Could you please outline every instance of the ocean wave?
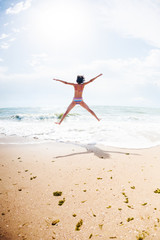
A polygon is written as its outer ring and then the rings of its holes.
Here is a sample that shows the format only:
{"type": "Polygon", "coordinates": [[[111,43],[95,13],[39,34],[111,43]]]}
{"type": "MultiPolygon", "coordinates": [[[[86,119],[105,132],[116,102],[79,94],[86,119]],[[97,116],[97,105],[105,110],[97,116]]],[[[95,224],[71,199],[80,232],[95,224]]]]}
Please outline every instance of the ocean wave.
{"type": "Polygon", "coordinates": [[[39,121],[40,119],[40,121],[44,120],[48,120],[52,119],[51,120],[56,118],[56,116],[54,115],[36,115],[30,114],[32,115],[26,114],[15,114],[17,115],[13,115],[6,119],[9,120],[15,120],[20,121],[25,120],[30,121],[35,120],[39,121]]]}
{"type": "Polygon", "coordinates": [[[9,136],[13,135],[38,139],[42,141],[50,140],[68,142],[75,142],[88,144],[91,143],[122,147],[147,147],[160,144],[160,113],[159,109],[153,109],[125,108],[97,106],[92,108],[95,112],[102,120],[99,123],[95,118],[82,108],[75,108],[68,116],[60,126],[54,123],[62,117],[64,108],[46,109],[42,109],[38,108],[34,109],[7,109],[0,112],[0,133],[9,136]]]}
{"type": "MultiPolygon", "coordinates": [[[[57,119],[57,120],[62,118],[63,114],[64,113],[56,113],[52,114],[19,114],[8,116],[2,116],[1,115],[0,120],[6,120],[23,121],[43,121],[47,120],[46,121],[57,119]]],[[[68,114],[67,117],[73,116],[72,117],[78,116],[81,114],[74,113],[72,114],[68,114]]]]}

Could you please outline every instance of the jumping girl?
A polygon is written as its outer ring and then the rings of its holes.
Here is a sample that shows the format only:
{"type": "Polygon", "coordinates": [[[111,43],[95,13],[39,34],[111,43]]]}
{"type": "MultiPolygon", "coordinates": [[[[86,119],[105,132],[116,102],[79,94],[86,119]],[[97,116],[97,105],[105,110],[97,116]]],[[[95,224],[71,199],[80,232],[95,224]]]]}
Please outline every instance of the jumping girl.
{"type": "Polygon", "coordinates": [[[100,120],[96,115],[87,105],[83,100],[82,96],[85,85],[89,84],[90,83],[96,79],[97,78],[101,76],[103,74],[99,74],[99,75],[88,81],[89,82],[84,83],[85,80],[83,76],[77,76],[77,81],[76,79],[77,84],[72,83],[68,83],[68,82],[57,79],[53,79],[53,80],[61,82],[65,84],[72,85],[74,88],[75,92],[74,97],[72,102],[68,107],[66,111],[63,115],[59,123],[56,124],[61,124],[62,122],[66,116],[71,110],[74,106],[78,104],[80,105],[88,111],[99,121],[100,121],[100,120]]]}

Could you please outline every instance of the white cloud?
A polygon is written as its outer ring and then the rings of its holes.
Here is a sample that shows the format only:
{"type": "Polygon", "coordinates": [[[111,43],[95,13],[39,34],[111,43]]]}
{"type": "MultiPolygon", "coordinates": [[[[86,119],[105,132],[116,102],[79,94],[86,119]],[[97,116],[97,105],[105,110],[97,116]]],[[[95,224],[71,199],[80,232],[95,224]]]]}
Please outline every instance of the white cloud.
{"type": "Polygon", "coordinates": [[[12,42],[16,40],[16,38],[12,37],[14,38],[12,38],[7,41],[12,42]]]}
{"type": "Polygon", "coordinates": [[[144,40],[150,44],[160,48],[160,1],[158,0],[130,0],[106,0],[101,7],[101,11],[103,15],[103,20],[107,28],[111,28],[125,36],[130,37],[139,38],[144,40]]]}
{"type": "Polygon", "coordinates": [[[8,21],[7,23],[2,24],[5,26],[3,27],[5,27],[9,25],[8,21]]]}
{"type": "Polygon", "coordinates": [[[9,35],[8,35],[4,33],[0,35],[0,40],[7,38],[9,35]]]}
{"type": "MultiPolygon", "coordinates": [[[[39,83],[47,80],[48,78],[48,81],[52,80],[54,71],[55,72],[57,72],[58,71],[53,68],[46,67],[46,66],[42,64],[42,65],[35,66],[29,73],[10,73],[9,68],[0,66],[0,82],[3,83],[7,83],[23,84],[28,83],[26,84],[31,84],[31,85],[38,81],[39,83]]],[[[57,76],[59,75],[58,73],[57,76]]]]}
{"type": "Polygon", "coordinates": [[[6,14],[16,14],[20,13],[20,12],[25,10],[29,8],[31,5],[31,1],[33,0],[25,0],[27,1],[22,1],[9,8],[6,10],[6,14]]]}
{"type": "MultiPolygon", "coordinates": [[[[18,73],[10,75],[9,72],[4,74],[4,79],[9,81],[18,79],[22,82],[31,79],[31,80],[38,79],[49,79],[55,77],[70,81],[75,81],[76,76],[83,73],[87,80],[103,72],[103,77],[101,78],[104,84],[104,86],[102,90],[109,91],[115,88],[115,86],[121,90],[121,89],[126,87],[131,88],[135,86],[141,86],[149,84],[152,84],[160,87],[160,50],[155,49],[150,51],[149,55],[143,59],[136,58],[122,59],[121,58],[117,59],[97,60],[85,65],[77,65],[71,64],[71,66],[61,67],[56,67],[51,61],[47,54],[43,53],[39,54],[33,54],[30,62],[27,63],[33,67],[30,73],[18,74],[18,73]]],[[[7,47],[7,45],[3,47],[7,47]]],[[[103,86],[99,86],[100,88],[103,86]]]]}
{"type": "MultiPolygon", "coordinates": [[[[53,87],[55,95],[60,88],[61,87],[51,80],[55,77],[71,82],[75,82],[77,75],[83,73],[87,81],[102,72],[103,76],[97,79],[94,83],[87,86],[87,96],[84,92],[84,96],[88,102],[88,100],[94,98],[96,88],[96,96],[100,104],[104,103],[112,105],[123,104],[121,105],[129,104],[137,106],[152,106],[153,104],[158,105],[159,101],[155,101],[154,90],[157,89],[155,94],[159,95],[157,86],[160,87],[160,61],[158,60],[160,57],[160,50],[152,50],[148,56],[144,59],[132,58],[124,60],[125,59],[118,59],[98,60],[86,65],[81,65],[77,66],[71,65],[70,68],[54,68],[54,65],[50,66],[48,64],[48,56],[45,54],[36,54],[32,55],[33,62],[31,62],[33,66],[32,70],[28,73],[14,73],[10,74],[9,69],[0,67],[0,80],[3,85],[10,83],[15,86],[21,86],[22,90],[27,86],[34,91],[36,85],[39,86],[40,93],[45,86],[47,88],[44,90],[50,92],[51,85],[53,87]]],[[[65,86],[63,86],[64,91],[59,93],[63,99],[66,93],[68,97],[69,97],[73,89],[69,88],[65,94],[65,86]]]]}
{"type": "Polygon", "coordinates": [[[1,49],[7,49],[11,46],[7,43],[2,43],[0,46],[1,49]]]}
{"type": "Polygon", "coordinates": [[[104,78],[105,78],[107,83],[106,82],[107,87],[106,88],[107,90],[111,86],[115,87],[115,85],[120,88],[125,86],[132,87],[136,85],[154,84],[155,85],[160,86],[160,50],[155,49],[150,51],[149,55],[145,58],[140,60],[141,59],[136,58],[122,59],[117,59],[99,60],[95,61],[88,65],[83,65],[79,66],[79,72],[91,72],[95,74],[100,72],[104,73],[103,79],[104,78]],[[110,86],[107,86],[109,81],[110,86]]]}

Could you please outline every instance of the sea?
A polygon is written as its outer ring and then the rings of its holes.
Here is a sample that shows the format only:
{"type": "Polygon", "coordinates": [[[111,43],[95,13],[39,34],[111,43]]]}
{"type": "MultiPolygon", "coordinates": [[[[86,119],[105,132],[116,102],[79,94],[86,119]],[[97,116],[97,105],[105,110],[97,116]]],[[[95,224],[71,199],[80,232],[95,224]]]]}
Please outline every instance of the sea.
{"type": "MultiPolygon", "coordinates": [[[[58,106],[46,108],[42,107],[30,108],[0,108],[0,144],[3,144],[5,138],[10,136],[14,137],[22,137],[31,143],[40,142],[59,142],[79,144],[89,144],[110,146],[124,148],[146,148],[156,146],[160,144],[160,108],[133,107],[117,106],[90,106],[91,108],[102,121],[99,122],[88,112],[80,106],[78,104],[60,125],[55,124],[66,110],[64,106],[58,106]]],[[[10,138],[9,144],[15,143],[15,139],[13,143],[12,138],[10,138]]],[[[26,143],[26,141],[22,141],[22,143],[26,143]]]]}

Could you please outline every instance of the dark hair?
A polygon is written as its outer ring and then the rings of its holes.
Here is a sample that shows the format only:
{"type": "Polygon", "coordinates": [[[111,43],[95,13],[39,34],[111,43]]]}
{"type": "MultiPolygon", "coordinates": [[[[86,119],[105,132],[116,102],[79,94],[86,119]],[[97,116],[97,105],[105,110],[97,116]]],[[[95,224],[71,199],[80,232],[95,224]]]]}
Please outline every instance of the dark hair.
{"type": "Polygon", "coordinates": [[[85,80],[86,79],[82,76],[79,76],[78,74],[77,79],[78,80],[76,80],[78,84],[80,84],[84,82],[85,80]]]}

